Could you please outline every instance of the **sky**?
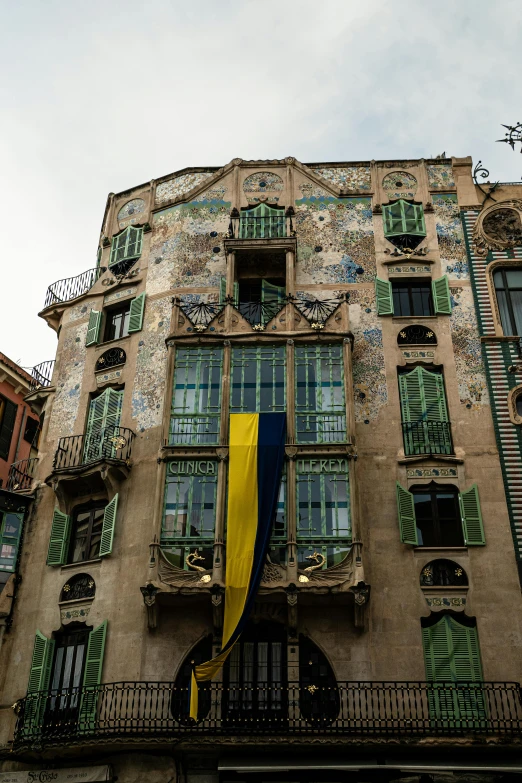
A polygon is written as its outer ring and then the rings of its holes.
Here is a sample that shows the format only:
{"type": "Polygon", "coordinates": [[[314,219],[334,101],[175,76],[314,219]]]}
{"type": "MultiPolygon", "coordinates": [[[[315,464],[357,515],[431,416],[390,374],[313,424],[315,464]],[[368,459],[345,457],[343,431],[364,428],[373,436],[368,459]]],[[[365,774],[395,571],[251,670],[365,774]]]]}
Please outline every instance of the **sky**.
{"type": "Polygon", "coordinates": [[[319,162],[471,155],[488,167],[492,180],[519,181],[522,176],[522,156],[496,141],[504,135],[501,125],[521,121],[522,7],[520,0],[393,0],[280,0],[184,0],[92,0],[86,4],[75,0],[0,0],[0,211],[3,221],[0,263],[0,351],[27,368],[55,357],[57,336],[37,314],[42,309],[47,287],[58,279],[72,277],[95,266],[99,234],[108,192],[117,192],[189,166],[222,166],[234,158],[261,159],[293,156],[302,162],[319,162]]]}

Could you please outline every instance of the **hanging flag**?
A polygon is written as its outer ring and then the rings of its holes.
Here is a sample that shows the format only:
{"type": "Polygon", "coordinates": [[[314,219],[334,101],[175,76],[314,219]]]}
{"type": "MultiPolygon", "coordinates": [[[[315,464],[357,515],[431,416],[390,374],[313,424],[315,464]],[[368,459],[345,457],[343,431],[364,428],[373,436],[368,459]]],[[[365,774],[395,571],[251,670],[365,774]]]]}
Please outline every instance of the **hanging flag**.
{"type": "Polygon", "coordinates": [[[222,652],[210,661],[198,665],[192,673],[190,689],[190,717],[197,721],[198,705],[198,682],[211,680],[220,670],[247,622],[261,579],[276,511],[284,457],[286,413],[257,414],[247,413],[230,415],[230,429],[225,595],[223,641],[222,652]]]}

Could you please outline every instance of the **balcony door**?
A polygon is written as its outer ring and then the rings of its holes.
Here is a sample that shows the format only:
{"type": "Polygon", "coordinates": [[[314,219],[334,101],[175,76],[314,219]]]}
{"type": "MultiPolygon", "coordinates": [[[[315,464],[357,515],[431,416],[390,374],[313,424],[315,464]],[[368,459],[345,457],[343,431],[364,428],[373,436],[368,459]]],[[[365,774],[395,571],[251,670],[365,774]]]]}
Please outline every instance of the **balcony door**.
{"type": "Polygon", "coordinates": [[[108,388],[101,394],[91,400],[88,415],[84,444],[84,462],[91,462],[103,459],[115,457],[119,447],[121,450],[120,439],[120,422],[123,398],[123,390],[116,390],[108,388]]]}
{"type": "Polygon", "coordinates": [[[233,648],[224,668],[224,684],[222,710],[225,724],[231,726],[281,727],[288,721],[288,686],[286,641],[286,630],[284,626],[276,623],[251,623],[233,648]]]}
{"type": "Polygon", "coordinates": [[[77,629],[67,629],[60,636],[56,638],[54,659],[51,675],[49,697],[44,722],[45,729],[49,730],[76,724],[80,707],[80,690],[83,680],[89,637],[89,629],[84,627],[77,629]]]}

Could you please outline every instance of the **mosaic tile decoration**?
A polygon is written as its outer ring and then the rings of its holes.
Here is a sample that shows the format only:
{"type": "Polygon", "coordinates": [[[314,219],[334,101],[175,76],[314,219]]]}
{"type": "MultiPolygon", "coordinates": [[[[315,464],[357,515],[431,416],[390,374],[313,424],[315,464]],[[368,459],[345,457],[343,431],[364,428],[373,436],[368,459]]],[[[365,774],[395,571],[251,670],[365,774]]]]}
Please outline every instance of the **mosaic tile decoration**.
{"type": "Polygon", "coordinates": [[[181,175],[158,185],[156,191],[156,204],[164,203],[180,196],[188,192],[205,180],[212,176],[211,172],[194,172],[181,175]]]}
{"type": "Polygon", "coordinates": [[[452,306],[452,312],[450,318],[450,326],[456,369],[460,402],[473,409],[479,409],[484,405],[489,405],[489,397],[481,349],[481,345],[471,287],[450,287],[452,306]]]}
{"type": "Polygon", "coordinates": [[[119,210],[117,218],[120,229],[126,227],[127,225],[139,222],[137,217],[143,213],[145,209],[145,201],[140,198],[136,198],[129,201],[119,210]]]}
{"type": "Polygon", "coordinates": [[[456,478],[458,475],[457,468],[416,468],[414,469],[407,469],[407,478],[410,479],[435,477],[449,477],[456,478]]]}
{"type": "Polygon", "coordinates": [[[463,228],[456,194],[435,194],[432,198],[434,210],[437,236],[441,260],[442,274],[448,274],[450,280],[461,279],[469,279],[469,273],[463,228]]]}
{"type": "Polygon", "coordinates": [[[409,351],[403,350],[402,353],[406,360],[423,359],[428,359],[432,360],[435,356],[435,351],[409,351]]]}
{"type": "Polygon", "coordinates": [[[455,188],[454,178],[452,168],[452,163],[442,164],[427,165],[428,185],[430,189],[448,189],[455,188]]]}
{"type": "Polygon", "coordinates": [[[355,407],[355,418],[357,423],[368,423],[375,420],[388,400],[381,325],[377,315],[374,288],[350,290],[349,297],[350,324],[354,335],[353,364],[353,376],[355,407]]]}
{"type": "Polygon", "coordinates": [[[410,200],[414,199],[418,185],[417,179],[410,173],[403,171],[397,171],[386,175],[381,183],[389,201],[400,199],[410,200]]]}
{"type": "Polygon", "coordinates": [[[362,197],[356,198],[338,199],[331,197],[297,199],[294,226],[298,240],[298,260],[296,272],[296,282],[300,286],[310,283],[352,283],[373,282],[376,274],[376,267],[371,199],[362,197]]]}
{"type": "Polygon", "coordinates": [[[371,170],[369,166],[361,166],[357,167],[316,168],[310,167],[310,170],[336,187],[358,192],[371,190],[371,170]]]}
{"type": "Polygon", "coordinates": [[[68,436],[73,434],[76,420],[78,414],[86,353],[85,343],[88,325],[88,316],[91,308],[87,308],[85,315],[86,320],[75,328],[69,328],[65,337],[59,362],[58,373],[49,427],[49,439],[68,436]]]}
{"type": "Polygon", "coordinates": [[[265,193],[275,191],[282,191],[284,187],[284,181],[280,176],[272,172],[256,172],[245,179],[243,183],[243,191],[246,193],[265,193]]]}
{"type": "Polygon", "coordinates": [[[466,598],[462,597],[426,597],[426,601],[429,607],[452,608],[465,608],[466,602],[466,598]]]}
{"type": "Polygon", "coordinates": [[[318,187],[310,182],[306,182],[299,185],[299,189],[303,195],[303,199],[315,199],[328,197],[330,195],[323,189],[318,187]]]}
{"type": "Polygon", "coordinates": [[[403,274],[418,273],[425,273],[430,274],[432,268],[428,265],[419,266],[405,265],[400,266],[389,267],[389,273],[398,274],[405,273],[403,274]]]}
{"type": "Polygon", "coordinates": [[[220,199],[205,200],[202,193],[202,199],[168,208],[155,214],[147,282],[147,293],[154,294],[182,286],[199,287],[219,287],[221,277],[226,274],[226,264],[223,243],[223,238],[228,229],[231,203],[220,199]],[[219,252],[214,252],[214,248],[219,248],[219,252]]]}
{"type": "Polygon", "coordinates": [[[145,309],[143,326],[140,336],[136,361],[136,368],[131,401],[132,416],[136,423],[134,428],[137,433],[161,425],[168,352],[165,345],[165,340],[169,333],[172,307],[170,296],[161,299],[149,300],[145,309]]]}

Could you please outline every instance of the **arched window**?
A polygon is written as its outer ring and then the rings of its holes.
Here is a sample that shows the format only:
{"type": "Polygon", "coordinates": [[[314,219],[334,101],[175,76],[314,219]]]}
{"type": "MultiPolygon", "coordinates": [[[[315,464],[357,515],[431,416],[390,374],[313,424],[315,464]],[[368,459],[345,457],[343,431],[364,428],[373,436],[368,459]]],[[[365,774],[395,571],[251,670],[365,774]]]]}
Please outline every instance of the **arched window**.
{"type": "Polygon", "coordinates": [[[432,329],[420,324],[412,324],[400,330],[397,337],[397,343],[399,346],[412,345],[437,345],[437,338],[432,329]]]}
{"type": "Polygon", "coordinates": [[[501,321],[503,330],[505,336],[522,336],[522,267],[501,267],[494,272],[493,278],[501,321]]]}
{"type": "Polygon", "coordinates": [[[429,562],[422,570],[420,577],[420,586],[422,587],[468,586],[468,579],[464,570],[460,565],[453,561],[444,559],[440,559],[429,562]]]}
{"type": "MultiPolygon", "coordinates": [[[[190,684],[193,667],[211,659],[213,655],[212,646],[212,636],[208,635],[196,645],[185,659],[177,675],[170,705],[172,717],[184,724],[190,722],[189,709],[190,684]]],[[[203,720],[209,714],[211,703],[211,683],[201,682],[198,686],[198,722],[203,720]]]]}
{"type": "Polygon", "coordinates": [[[95,596],[96,588],[94,580],[89,574],[81,573],[73,576],[66,582],[62,589],[60,599],[61,602],[79,600],[87,598],[92,598],[95,596]]]}

